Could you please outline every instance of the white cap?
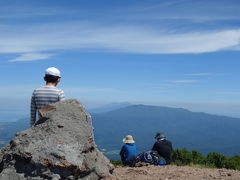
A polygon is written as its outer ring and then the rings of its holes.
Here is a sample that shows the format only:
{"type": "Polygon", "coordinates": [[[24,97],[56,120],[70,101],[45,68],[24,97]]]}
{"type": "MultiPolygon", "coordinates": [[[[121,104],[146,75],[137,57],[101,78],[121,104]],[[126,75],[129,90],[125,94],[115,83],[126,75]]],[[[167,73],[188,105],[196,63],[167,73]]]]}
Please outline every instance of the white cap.
{"type": "Polygon", "coordinates": [[[51,75],[59,77],[61,77],[60,72],[57,68],[53,67],[49,67],[51,68],[47,68],[45,71],[45,75],[51,75]]]}

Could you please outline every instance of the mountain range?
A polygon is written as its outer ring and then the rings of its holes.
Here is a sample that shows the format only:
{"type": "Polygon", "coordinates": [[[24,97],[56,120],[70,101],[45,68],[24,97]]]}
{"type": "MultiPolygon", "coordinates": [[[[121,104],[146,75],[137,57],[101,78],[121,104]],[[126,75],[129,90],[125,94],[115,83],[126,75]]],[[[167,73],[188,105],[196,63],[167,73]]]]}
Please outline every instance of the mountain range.
{"type": "Polygon", "coordinates": [[[200,112],[193,112],[180,108],[174,108],[155,106],[134,105],[99,114],[92,114],[95,131],[96,141],[98,145],[106,151],[110,156],[115,157],[116,152],[121,148],[123,137],[129,134],[134,136],[139,151],[150,150],[154,142],[154,137],[156,132],[163,132],[173,144],[174,148],[186,148],[189,150],[196,150],[206,154],[210,152],[219,152],[229,156],[239,154],[240,150],[239,138],[240,124],[240,119],[223,116],[214,115],[200,112]]]}
{"type": "Polygon", "coordinates": [[[126,107],[132,105],[128,102],[115,102],[117,103],[113,103],[107,104],[96,108],[90,109],[89,108],[89,113],[93,114],[100,113],[108,112],[114,110],[126,107]]]}
{"type": "MultiPolygon", "coordinates": [[[[206,154],[210,152],[219,152],[229,156],[235,155],[239,155],[240,149],[239,139],[240,123],[240,119],[223,116],[215,115],[199,112],[192,112],[182,108],[174,108],[157,106],[137,105],[126,105],[128,106],[123,106],[119,108],[108,111],[100,109],[94,113],[91,113],[93,121],[95,140],[100,149],[111,159],[117,159],[120,148],[123,145],[122,140],[128,134],[133,135],[139,152],[151,149],[154,142],[154,136],[156,132],[163,132],[173,144],[174,148],[186,148],[189,150],[196,150],[206,154]]],[[[29,128],[29,119],[22,119],[16,122],[0,123],[0,146],[10,140],[16,132],[29,128]]]]}

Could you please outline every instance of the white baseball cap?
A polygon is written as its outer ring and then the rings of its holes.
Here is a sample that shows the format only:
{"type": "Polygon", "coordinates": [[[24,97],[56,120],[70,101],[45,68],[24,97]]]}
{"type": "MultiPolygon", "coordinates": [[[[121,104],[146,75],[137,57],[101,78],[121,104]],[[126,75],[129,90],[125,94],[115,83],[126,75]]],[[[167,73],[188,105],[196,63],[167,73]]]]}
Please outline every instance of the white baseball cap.
{"type": "Polygon", "coordinates": [[[57,68],[53,67],[49,67],[51,68],[47,68],[45,71],[45,75],[51,75],[59,77],[61,77],[60,72],[57,68]]]}

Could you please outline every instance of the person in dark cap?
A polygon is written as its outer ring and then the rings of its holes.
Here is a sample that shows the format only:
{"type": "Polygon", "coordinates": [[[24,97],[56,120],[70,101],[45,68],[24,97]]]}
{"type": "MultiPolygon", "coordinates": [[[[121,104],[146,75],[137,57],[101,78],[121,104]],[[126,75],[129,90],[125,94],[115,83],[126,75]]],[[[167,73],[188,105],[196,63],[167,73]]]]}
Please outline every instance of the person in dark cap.
{"type": "Polygon", "coordinates": [[[153,146],[152,149],[153,151],[157,151],[159,155],[163,157],[166,161],[167,164],[170,164],[171,160],[171,154],[173,149],[172,147],[172,143],[170,141],[166,140],[166,136],[162,133],[158,133],[160,132],[156,133],[155,137],[156,141],[153,146]]]}

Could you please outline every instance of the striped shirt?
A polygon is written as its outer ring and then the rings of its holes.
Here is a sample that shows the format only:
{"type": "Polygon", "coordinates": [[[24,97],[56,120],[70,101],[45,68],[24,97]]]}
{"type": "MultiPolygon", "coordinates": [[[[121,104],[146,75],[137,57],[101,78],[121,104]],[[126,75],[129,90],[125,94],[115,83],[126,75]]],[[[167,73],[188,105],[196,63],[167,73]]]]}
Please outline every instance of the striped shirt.
{"type": "MultiPolygon", "coordinates": [[[[47,85],[40,88],[36,89],[35,89],[32,95],[31,102],[31,118],[30,122],[31,126],[36,122],[36,115],[39,109],[40,109],[49,104],[51,104],[60,101],[65,100],[65,98],[64,91],[55,87],[56,86],[47,86],[47,85]]],[[[38,115],[40,118],[39,114],[38,112],[38,115]]]]}

